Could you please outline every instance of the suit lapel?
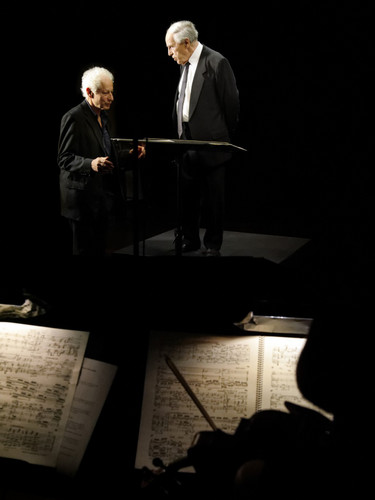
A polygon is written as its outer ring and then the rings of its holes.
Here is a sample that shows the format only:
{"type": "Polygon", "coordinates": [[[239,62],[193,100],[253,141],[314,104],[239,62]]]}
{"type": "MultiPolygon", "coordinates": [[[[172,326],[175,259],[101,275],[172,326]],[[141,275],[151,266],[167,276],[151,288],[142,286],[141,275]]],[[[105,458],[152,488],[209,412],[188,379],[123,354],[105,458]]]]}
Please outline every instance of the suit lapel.
{"type": "Polygon", "coordinates": [[[204,81],[204,76],[206,72],[206,51],[204,46],[202,52],[199,59],[194,78],[191,91],[190,102],[189,115],[189,119],[191,119],[196,107],[202,88],[204,81]]]}

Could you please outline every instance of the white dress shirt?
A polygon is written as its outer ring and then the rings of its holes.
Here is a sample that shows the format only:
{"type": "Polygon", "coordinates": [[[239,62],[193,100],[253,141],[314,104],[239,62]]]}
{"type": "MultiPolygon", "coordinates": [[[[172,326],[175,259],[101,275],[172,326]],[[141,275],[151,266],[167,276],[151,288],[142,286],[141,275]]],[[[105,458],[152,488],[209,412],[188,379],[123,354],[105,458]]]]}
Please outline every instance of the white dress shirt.
{"type": "MultiPolygon", "coordinates": [[[[198,63],[203,47],[203,46],[199,41],[198,45],[190,57],[189,61],[190,65],[189,70],[185,93],[185,97],[183,109],[183,122],[189,122],[189,114],[190,100],[192,85],[194,77],[198,63]]],[[[179,91],[180,91],[182,80],[183,71],[181,77],[179,84],[179,91]]]]}

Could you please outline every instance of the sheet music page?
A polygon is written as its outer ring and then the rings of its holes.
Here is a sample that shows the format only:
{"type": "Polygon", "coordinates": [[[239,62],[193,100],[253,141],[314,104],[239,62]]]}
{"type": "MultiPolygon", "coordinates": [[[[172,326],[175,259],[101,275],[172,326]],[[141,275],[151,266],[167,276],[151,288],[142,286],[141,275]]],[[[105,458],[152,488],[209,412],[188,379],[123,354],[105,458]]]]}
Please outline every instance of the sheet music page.
{"type": "Polygon", "coordinates": [[[58,329],[14,323],[0,322],[0,456],[22,460],[35,464],[50,466],[55,466],[83,359],[88,339],[89,332],[58,329]]]}
{"type": "Polygon", "coordinates": [[[88,358],[84,358],[81,373],[72,404],[71,409],[60,450],[57,463],[57,470],[70,476],[74,476],[78,469],[108,394],[117,370],[117,366],[88,358]]]}
{"type": "Polygon", "coordinates": [[[140,469],[144,466],[152,468],[152,460],[157,457],[162,459],[166,465],[185,456],[197,431],[212,430],[185,390],[165,362],[164,356],[168,355],[181,373],[218,428],[231,434],[236,430],[241,418],[251,416],[255,410],[255,396],[258,353],[258,337],[215,337],[190,334],[151,332],[145,380],[142,410],[135,467],[140,469]]]}
{"type": "Polygon", "coordinates": [[[291,337],[263,336],[262,341],[264,345],[262,383],[262,389],[260,394],[259,409],[271,409],[287,411],[284,402],[287,401],[310,408],[315,407],[303,397],[298,388],[296,377],[296,368],[299,357],[307,338],[291,337]]]}

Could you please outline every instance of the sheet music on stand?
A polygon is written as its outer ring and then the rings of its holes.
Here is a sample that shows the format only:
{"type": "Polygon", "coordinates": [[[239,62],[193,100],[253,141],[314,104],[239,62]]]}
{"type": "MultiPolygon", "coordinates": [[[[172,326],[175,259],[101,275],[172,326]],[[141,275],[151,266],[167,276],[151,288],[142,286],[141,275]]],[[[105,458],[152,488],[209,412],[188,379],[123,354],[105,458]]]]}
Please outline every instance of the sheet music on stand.
{"type": "Polygon", "coordinates": [[[195,333],[180,331],[154,331],[150,332],[138,442],[134,468],[152,467],[153,459],[158,456],[166,465],[184,457],[198,432],[211,430],[210,426],[169,366],[165,359],[172,360],[217,427],[228,434],[234,434],[242,418],[249,418],[256,412],[262,410],[274,410],[287,412],[286,402],[314,410],[332,420],[332,416],[305,399],[299,389],[296,378],[296,365],[307,338],[307,333],[296,334],[288,317],[278,320],[284,331],[280,334],[271,330],[259,332],[253,331],[239,332],[238,335],[195,333]],[[287,332],[288,324],[292,326],[292,331],[287,332]]]}
{"type": "Polygon", "coordinates": [[[79,376],[89,334],[89,332],[58,329],[14,323],[0,322],[0,409],[0,456],[17,459],[40,465],[55,467],[79,376]]]}
{"type": "Polygon", "coordinates": [[[78,469],[107,396],[117,370],[117,366],[84,357],[85,351],[90,332],[54,328],[18,323],[0,322],[0,457],[20,460],[37,465],[53,467],[65,475],[74,476],[78,469]]]}

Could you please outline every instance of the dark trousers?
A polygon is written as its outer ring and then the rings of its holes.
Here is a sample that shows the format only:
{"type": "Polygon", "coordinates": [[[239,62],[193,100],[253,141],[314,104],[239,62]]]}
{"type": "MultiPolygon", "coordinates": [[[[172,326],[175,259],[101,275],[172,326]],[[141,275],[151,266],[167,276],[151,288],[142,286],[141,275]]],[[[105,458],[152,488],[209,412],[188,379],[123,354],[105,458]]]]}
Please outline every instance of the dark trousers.
{"type": "MultiPolygon", "coordinates": [[[[199,155],[191,154],[187,152],[182,159],[181,172],[181,221],[183,238],[194,245],[200,243],[199,229],[201,224],[205,226],[205,231],[203,241],[204,247],[219,250],[222,245],[223,237],[225,206],[225,195],[226,163],[215,166],[202,165],[199,159],[199,155]]],[[[187,124],[184,124],[184,131],[183,138],[187,139],[191,139],[187,124]]]]}
{"type": "Polygon", "coordinates": [[[73,255],[90,256],[104,256],[106,252],[106,248],[108,227],[108,215],[105,211],[94,214],[86,214],[84,218],[78,221],[74,220],[69,220],[72,237],[72,251],[73,255]]]}
{"type": "Polygon", "coordinates": [[[182,165],[181,178],[182,230],[184,240],[185,239],[195,244],[200,241],[199,230],[201,223],[205,228],[203,243],[206,248],[220,250],[223,239],[224,212],[225,206],[225,175],[226,171],[225,164],[213,167],[202,166],[194,161],[190,161],[188,155],[184,160],[182,165]]]}

